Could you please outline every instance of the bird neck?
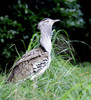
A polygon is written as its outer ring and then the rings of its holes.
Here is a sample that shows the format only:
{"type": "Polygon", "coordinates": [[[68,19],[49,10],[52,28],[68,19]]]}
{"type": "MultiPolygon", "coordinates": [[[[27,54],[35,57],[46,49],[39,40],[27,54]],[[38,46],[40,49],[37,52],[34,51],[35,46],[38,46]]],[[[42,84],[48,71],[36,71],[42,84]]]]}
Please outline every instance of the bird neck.
{"type": "Polygon", "coordinates": [[[41,34],[40,45],[48,52],[49,52],[50,55],[52,47],[51,36],[51,31],[47,31],[46,29],[42,30],[41,29],[41,34]]]}

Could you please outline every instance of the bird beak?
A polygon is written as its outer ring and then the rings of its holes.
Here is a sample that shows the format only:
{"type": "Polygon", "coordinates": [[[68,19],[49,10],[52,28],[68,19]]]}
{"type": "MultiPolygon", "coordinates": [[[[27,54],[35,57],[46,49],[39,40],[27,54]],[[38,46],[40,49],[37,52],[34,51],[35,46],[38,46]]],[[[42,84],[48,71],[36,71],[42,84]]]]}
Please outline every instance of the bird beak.
{"type": "Polygon", "coordinates": [[[57,20],[53,20],[54,23],[60,21],[60,19],[55,19],[57,20]]]}

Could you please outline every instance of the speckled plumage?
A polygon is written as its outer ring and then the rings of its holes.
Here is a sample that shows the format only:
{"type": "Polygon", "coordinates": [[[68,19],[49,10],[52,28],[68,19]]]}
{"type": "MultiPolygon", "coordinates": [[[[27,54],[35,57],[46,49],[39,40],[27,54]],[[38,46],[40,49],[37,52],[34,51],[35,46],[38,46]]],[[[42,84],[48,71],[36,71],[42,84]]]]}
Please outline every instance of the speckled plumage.
{"type": "Polygon", "coordinates": [[[49,53],[48,52],[44,52],[41,48],[37,48],[37,49],[32,50],[29,52],[23,55],[21,59],[18,61],[17,62],[15,65],[15,66],[8,80],[8,82],[12,82],[10,81],[17,82],[19,80],[27,79],[28,77],[29,75],[30,77],[30,79],[33,80],[33,79],[43,73],[41,72],[40,74],[39,72],[46,67],[46,69],[48,65],[49,67],[49,61],[50,57],[49,59],[49,53]]]}

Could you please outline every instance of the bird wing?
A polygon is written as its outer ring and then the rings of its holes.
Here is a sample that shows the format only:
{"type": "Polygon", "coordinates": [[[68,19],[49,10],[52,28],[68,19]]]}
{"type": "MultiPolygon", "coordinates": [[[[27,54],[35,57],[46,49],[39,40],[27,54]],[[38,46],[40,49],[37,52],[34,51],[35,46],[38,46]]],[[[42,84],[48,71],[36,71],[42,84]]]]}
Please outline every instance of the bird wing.
{"type": "Polygon", "coordinates": [[[23,55],[21,59],[20,60],[16,62],[15,66],[11,73],[11,74],[8,79],[7,82],[12,82],[10,81],[17,82],[18,80],[22,80],[28,78],[30,76],[32,76],[31,80],[32,79],[33,79],[37,76],[35,75],[39,75],[45,71],[45,70],[49,65],[49,53],[48,52],[44,52],[41,48],[36,48],[38,49],[34,49],[27,53],[23,55]]]}

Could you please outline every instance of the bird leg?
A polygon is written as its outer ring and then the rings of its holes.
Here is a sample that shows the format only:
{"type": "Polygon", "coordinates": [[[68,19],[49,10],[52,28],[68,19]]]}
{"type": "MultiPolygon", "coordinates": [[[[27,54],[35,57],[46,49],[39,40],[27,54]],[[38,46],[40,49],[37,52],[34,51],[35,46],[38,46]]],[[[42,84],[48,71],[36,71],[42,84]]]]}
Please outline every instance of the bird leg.
{"type": "Polygon", "coordinates": [[[35,77],[33,81],[34,81],[33,86],[34,91],[38,86],[37,83],[37,77],[35,77]]]}

